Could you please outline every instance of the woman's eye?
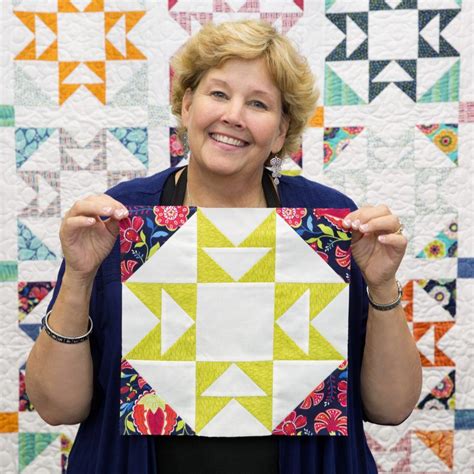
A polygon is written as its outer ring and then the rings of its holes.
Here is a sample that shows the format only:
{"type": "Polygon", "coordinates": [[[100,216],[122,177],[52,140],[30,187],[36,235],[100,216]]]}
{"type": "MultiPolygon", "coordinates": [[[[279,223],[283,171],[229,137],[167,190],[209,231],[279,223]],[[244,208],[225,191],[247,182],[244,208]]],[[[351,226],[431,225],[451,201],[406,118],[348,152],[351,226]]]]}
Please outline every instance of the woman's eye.
{"type": "Polygon", "coordinates": [[[226,98],[226,94],[224,92],[220,91],[212,91],[211,94],[211,96],[218,98],[226,98]]]}
{"type": "Polygon", "coordinates": [[[252,101],[251,102],[252,106],[257,107],[255,108],[260,108],[264,110],[267,110],[268,108],[266,104],[258,100],[254,100],[252,101]]]}

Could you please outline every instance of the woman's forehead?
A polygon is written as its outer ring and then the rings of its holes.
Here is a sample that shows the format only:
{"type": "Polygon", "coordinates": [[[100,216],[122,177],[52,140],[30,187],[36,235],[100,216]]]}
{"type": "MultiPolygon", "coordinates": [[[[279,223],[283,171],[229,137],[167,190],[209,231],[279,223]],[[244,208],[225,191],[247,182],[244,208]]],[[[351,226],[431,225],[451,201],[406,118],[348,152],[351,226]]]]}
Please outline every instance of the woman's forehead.
{"type": "Polygon", "coordinates": [[[253,92],[265,95],[265,94],[273,96],[275,93],[279,94],[279,90],[274,83],[263,58],[259,58],[254,60],[234,59],[226,61],[223,65],[209,69],[203,77],[200,82],[209,85],[219,85],[231,87],[235,86],[248,88],[253,92]]]}

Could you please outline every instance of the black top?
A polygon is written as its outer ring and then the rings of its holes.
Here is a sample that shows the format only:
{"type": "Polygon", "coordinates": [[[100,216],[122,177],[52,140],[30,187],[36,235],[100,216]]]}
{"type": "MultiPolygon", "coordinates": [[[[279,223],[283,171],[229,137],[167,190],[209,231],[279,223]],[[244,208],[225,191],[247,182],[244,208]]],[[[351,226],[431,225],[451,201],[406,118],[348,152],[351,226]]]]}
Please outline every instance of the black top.
{"type": "MultiPolygon", "coordinates": [[[[228,438],[200,437],[186,436],[182,437],[156,436],[157,474],[275,474],[279,473],[278,462],[278,438],[273,436],[228,438]]],[[[187,181],[187,168],[185,168],[175,185],[175,173],[171,174],[166,181],[164,187],[160,205],[183,205],[187,181]]],[[[262,178],[262,184],[266,201],[268,207],[279,207],[279,199],[271,180],[270,176],[266,170],[262,178]]]]}
{"type": "MultiPolygon", "coordinates": [[[[188,168],[184,167],[183,171],[179,177],[177,183],[175,183],[175,172],[169,175],[164,184],[163,190],[160,201],[160,205],[180,206],[183,205],[186,191],[187,179],[187,174],[188,168]]],[[[267,206],[267,207],[272,208],[280,207],[280,200],[276,190],[275,190],[270,173],[266,168],[262,176],[262,186],[267,206]]],[[[177,168],[177,172],[182,168],[177,168]]]]}

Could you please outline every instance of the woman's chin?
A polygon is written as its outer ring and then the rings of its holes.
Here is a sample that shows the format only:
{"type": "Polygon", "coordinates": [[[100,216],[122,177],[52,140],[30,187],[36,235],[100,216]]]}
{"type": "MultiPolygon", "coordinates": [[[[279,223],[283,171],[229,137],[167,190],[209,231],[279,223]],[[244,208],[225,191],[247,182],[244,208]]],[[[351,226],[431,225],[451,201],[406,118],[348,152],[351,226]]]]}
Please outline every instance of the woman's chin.
{"type": "Polygon", "coordinates": [[[241,164],[236,162],[229,159],[223,160],[221,160],[206,164],[205,167],[206,172],[221,177],[234,177],[242,174],[246,174],[245,169],[241,164]]]}

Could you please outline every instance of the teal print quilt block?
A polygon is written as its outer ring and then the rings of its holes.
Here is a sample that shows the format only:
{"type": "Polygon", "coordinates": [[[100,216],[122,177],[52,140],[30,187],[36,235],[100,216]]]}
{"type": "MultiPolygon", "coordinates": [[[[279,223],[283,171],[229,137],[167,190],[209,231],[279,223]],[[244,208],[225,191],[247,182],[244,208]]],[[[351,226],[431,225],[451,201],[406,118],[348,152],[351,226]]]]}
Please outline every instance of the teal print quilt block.
{"type": "Polygon", "coordinates": [[[225,437],[279,435],[347,435],[348,311],[350,274],[350,234],[343,229],[342,220],[349,210],[292,208],[264,209],[215,209],[178,206],[135,206],[129,208],[129,217],[121,222],[120,238],[122,285],[122,340],[120,432],[125,435],[192,435],[225,437]]]}

